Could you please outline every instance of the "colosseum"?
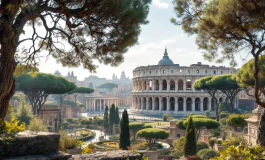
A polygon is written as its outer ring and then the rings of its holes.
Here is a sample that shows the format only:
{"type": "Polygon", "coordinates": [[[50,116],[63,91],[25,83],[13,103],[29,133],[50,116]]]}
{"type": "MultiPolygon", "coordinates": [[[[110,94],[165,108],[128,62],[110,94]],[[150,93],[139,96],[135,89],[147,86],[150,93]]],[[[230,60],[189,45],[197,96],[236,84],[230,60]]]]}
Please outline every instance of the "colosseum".
{"type": "MultiPolygon", "coordinates": [[[[181,66],[178,64],[174,64],[172,60],[168,57],[167,48],[165,50],[163,58],[159,61],[157,65],[153,65],[143,66],[138,67],[133,70],[133,86],[132,97],[133,103],[131,109],[135,111],[147,114],[156,115],[161,115],[165,113],[170,113],[176,116],[181,116],[190,113],[194,113],[203,114],[207,110],[213,110],[213,103],[210,95],[206,93],[201,90],[195,90],[191,85],[198,79],[205,76],[211,76],[221,74],[232,74],[236,73],[236,70],[232,70],[228,67],[220,66],[211,66],[203,64],[199,61],[197,64],[193,64],[189,66],[181,66]]],[[[228,100],[224,94],[218,94],[217,97],[219,102],[226,101],[228,100]]],[[[235,102],[235,108],[238,103],[238,97],[235,102]]]]}

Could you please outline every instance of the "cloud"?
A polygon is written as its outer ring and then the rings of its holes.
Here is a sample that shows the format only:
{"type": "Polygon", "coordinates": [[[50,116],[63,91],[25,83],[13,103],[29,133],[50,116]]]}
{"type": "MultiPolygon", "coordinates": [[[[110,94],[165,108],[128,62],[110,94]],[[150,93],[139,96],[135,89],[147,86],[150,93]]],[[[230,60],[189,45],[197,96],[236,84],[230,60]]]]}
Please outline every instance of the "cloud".
{"type": "Polygon", "coordinates": [[[160,0],[152,0],[152,4],[160,8],[168,8],[169,6],[169,4],[165,2],[163,2],[160,0]]]}

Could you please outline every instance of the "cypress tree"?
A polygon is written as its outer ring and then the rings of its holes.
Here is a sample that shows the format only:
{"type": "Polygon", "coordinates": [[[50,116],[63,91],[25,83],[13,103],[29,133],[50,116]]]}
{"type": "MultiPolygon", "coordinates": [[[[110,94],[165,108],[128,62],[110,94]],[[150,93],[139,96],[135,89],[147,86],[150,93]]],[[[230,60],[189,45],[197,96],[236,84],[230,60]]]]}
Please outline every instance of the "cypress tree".
{"type": "Polygon", "coordinates": [[[109,126],[108,113],[108,106],[105,107],[104,116],[104,122],[103,120],[104,125],[104,129],[107,130],[109,126]]]}
{"type": "Polygon", "coordinates": [[[119,112],[119,108],[117,107],[116,106],[115,112],[115,116],[116,120],[115,118],[115,124],[119,124],[120,122],[119,112]]]}
{"type": "Polygon", "coordinates": [[[188,125],[186,129],[185,138],[184,150],[184,154],[185,156],[192,155],[196,155],[197,148],[196,147],[196,134],[194,125],[192,121],[192,116],[190,116],[188,120],[188,125]]]}
{"type": "Polygon", "coordinates": [[[119,148],[121,148],[123,150],[128,150],[128,147],[130,147],[130,139],[129,124],[129,120],[127,110],[124,110],[122,114],[122,117],[120,123],[120,141],[119,148]]]}
{"type": "Polygon", "coordinates": [[[113,103],[110,108],[109,115],[109,127],[111,133],[112,131],[113,125],[115,122],[115,106],[113,103]]]}

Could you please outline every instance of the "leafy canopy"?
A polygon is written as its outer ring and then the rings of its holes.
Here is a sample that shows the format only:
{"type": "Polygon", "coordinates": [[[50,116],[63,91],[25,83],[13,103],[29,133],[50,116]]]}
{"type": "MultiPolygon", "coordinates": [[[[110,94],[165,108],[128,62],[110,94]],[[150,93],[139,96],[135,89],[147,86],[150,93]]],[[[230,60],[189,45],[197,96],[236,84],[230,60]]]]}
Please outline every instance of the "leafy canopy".
{"type": "Polygon", "coordinates": [[[162,130],[164,129],[152,128],[145,128],[147,129],[143,129],[137,132],[137,136],[139,137],[148,138],[160,139],[164,139],[168,138],[169,134],[168,131],[162,130]]]}
{"type": "Polygon", "coordinates": [[[105,83],[97,87],[100,88],[105,88],[109,90],[110,91],[114,88],[118,88],[118,85],[114,83],[105,83]]]}
{"type": "Polygon", "coordinates": [[[94,92],[94,89],[89,88],[85,87],[76,87],[75,89],[67,93],[70,94],[88,94],[94,92]]]}

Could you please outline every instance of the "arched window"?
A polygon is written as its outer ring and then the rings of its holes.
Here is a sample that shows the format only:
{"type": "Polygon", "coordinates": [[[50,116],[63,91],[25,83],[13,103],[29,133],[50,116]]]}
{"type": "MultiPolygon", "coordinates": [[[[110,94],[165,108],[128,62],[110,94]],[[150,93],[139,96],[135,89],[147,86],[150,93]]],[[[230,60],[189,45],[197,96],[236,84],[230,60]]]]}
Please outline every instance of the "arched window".
{"type": "Polygon", "coordinates": [[[197,97],[195,100],[195,111],[200,111],[200,98],[197,97]]]}
{"type": "Polygon", "coordinates": [[[216,74],[216,70],[215,71],[214,69],[213,74],[216,74]]]}
{"type": "Polygon", "coordinates": [[[159,90],[159,81],[157,79],[155,82],[155,90],[159,90]]]}
{"type": "Polygon", "coordinates": [[[187,79],[186,84],[186,90],[191,90],[192,88],[191,79],[187,79]]]}
{"type": "Polygon", "coordinates": [[[155,99],[155,110],[159,110],[159,98],[157,96],[155,99]]]}
{"type": "Polygon", "coordinates": [[[152,90],[152,81],[148,81],[148,86],[149,90],[152,90]]]}
{"type": "Polygon", "coordinates": [[[204,111],[208,110],[208,98],[206,96],[203,100],[203,109],[204,111]]]}
{"type": "Polygon", "coordinates": [[[147,102],[146,97],[144,97],[143,100],[143,110],[145,110],[147,106],[146,105],[146,100],[147,102]]]}
{"type": "Polygon", "coordinates": [[[149,97],[148,102],[148,110],[152,110],[152,99],[153,98],[149,97]]]}
{"type": "Polygon", "coordinates": [[[170,90],[175,90],[175,81],[174,80],[170,80],[170,90]]]}
{"type": "Polygon", "coordinates": [[[183,90],[183,81],[184,80],[180,79],[178,81],[178,90],[183,90]]]}
{"type": "Polygon", "coordinates": [[[189,96],[186,101],[186,110],[188,111],[192,111],[192,100],[189,96]]]}
{"type": "Polygon", "coordinates": [[[175,111],[175,98],[171,97],[170,100],[170,111],[175,111]]]}
{"type": "Polygon", "coordinates": [[[167,90],[167,82],[168,81],[164,80],[163,79],[162,90],[167,90]]]}
{"type": "Polygon", "coordinates": [[[162,99],[162,110],[165,111],[167,110],[167,100],[164,96],[162,99]]]}
{"type": "Polygon", "coordinates": [[[183,111],[183,98],[181,97],[179,98],[178,99],[178,111],[183,111]]]}

